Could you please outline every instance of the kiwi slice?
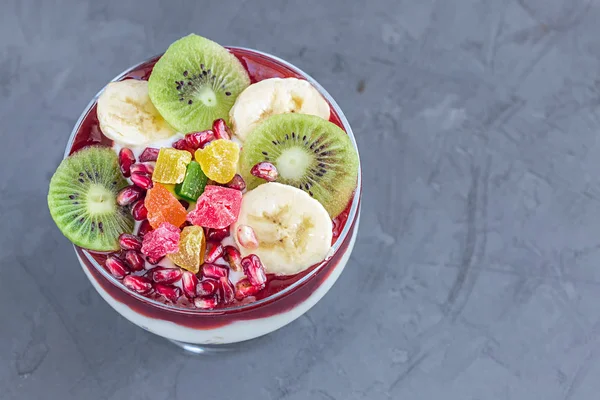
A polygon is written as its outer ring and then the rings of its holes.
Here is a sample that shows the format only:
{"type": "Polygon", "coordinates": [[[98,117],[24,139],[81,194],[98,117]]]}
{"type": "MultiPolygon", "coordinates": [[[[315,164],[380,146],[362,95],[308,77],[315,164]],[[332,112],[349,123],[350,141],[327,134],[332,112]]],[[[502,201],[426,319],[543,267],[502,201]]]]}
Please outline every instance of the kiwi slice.
{"type": "Polygon", "coordinates": [[[128,184],[119,170],[117,154],[110,148],[97,146],[91,146],[77,152],[62,161],[50,181],[48,200],[49,209],[52,217],[60,230],[71,242],[83,248],[98,251],[110,251],[119,249],[118,236],[122,233],[133,233],[134,222],[128,208],[119,206],[116,202],[117,192],[128,184]]]}
{"type": "Polygon", "coordinates": [[[275,165],[279,173],[277,182],[300,188],[319,201],[333,218],[344,210],[356,187],[358,171],[358,156],[347,134],[336,125],[319,117],[309,115],[288,113],[271,116],[250,132],[242,148],[240,162],[241,172],[249,190],[267,181],[256,177],[250,173],[252,167],[259,162],[267,161],[275,165]]]}
{"type": "Polygon", "coordinates": [[[182,133],[205,130],[211,128],[214,120],[221,118],[228,121],[229,111],[238,96],[251,83],[248,74],[237,58],[226,49],[218,44],[200,36],[191,34],[173,43],[155,65],[149,79],[149,95],[153,104],[168,123],[182,133]]]}

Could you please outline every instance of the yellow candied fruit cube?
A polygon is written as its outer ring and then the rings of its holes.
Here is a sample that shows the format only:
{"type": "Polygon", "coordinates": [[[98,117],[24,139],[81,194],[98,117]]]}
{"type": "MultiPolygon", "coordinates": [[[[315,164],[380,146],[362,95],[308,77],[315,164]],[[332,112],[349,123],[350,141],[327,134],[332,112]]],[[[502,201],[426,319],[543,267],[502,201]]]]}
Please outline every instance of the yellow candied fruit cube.
{"type": "Polygon", "coordinates": [[[166,255],[175,264],[193,273],[198,273],[200,266],[203,263],[206,246],[206,239],[204,233],[203,228],[199,226],[188,226],[183,229],[181,233],[178,252],[166,255]]]}
{"type": "Polygon", "coordinates": [[[188,151],[171,148],[161,148],[156,163],[153,175],[152,177],[153,181],[166,184],[172,184],[181,183],[184,179],[187,165],[192,161],[192,155],[188,151]]]}
{"type": "Polygon", "coordinates": [[[200,164],[202,170],[208,178],[222,184],[228,183],[235,176],[240,153],[239,146],[233,141],[224,139],[220,139],[211,142],[202,149],[198,149],[195,153],[195,158],[200,164]]]}

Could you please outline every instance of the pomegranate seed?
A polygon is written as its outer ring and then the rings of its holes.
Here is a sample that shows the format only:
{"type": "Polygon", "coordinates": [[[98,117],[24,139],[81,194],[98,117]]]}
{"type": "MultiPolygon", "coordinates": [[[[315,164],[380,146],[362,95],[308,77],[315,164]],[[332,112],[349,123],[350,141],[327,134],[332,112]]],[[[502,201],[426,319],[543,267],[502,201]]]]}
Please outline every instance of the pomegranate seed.
{"type": "Polygon", "coordinates": [[[142,197],[144,193],[142,189],[135,185],[131,185],[122,189],[117,195],[116,202],[121,206],[126,206],[136,201],[142,197]]]}
{"type": "Polygon", "coordinates": [[[132,174],[130,178],[135,185],[141,188],[146,190],[152,188],[153,184],[152,179],[148,176],[144,174],[140,174],[136,173],[132,174]]]}
{"type": "Polygon", "coordinates": [[[209,229],[207,235],[207,239],[211,241],[219,242],[230,235],[230,229],[231,228],[227,227],[226,228],[218,229],[209,229]]]}
{"type": "Polygon", "coordinates": [[[158,157],[159,151],[160,150],[156,148],[146,147],[140,156],[139,161],[142,162],[147,162],[156,161],[158,157]]]}
{"type": "Polygon", "coordinates": [[[246,184],[242,176],[238,174],[236,174],[232,180],[226,184],[226,186],[232,189],[234,189],[242,191],[246,188],[246,184]]]}
{"type": "Polygon", "coordinates": [[[186,135],[185,138],[188,147],[194,149],[199,149],[204,148],[205,145],[215,139],[214,131],[210,130],[206,130],[204,131],[191,133],[186,135]]]}
{"type": "Polygon", "coordinates": [[[216,307],[218,303],[218,301],[216,297],[213,297],[209,298],[198,298],[194,299],[194,306],[200,309],[211,309],[216,307]]]}
{"type": "Polygon", "coordinates": [[[153,229],[148,220],[143,220],[145,221],[142,221],[138,230],[138,236],[142,237],[143,238],[145,234],[153,230],[153,229]]]}
{"type": "Polygon", "coordinates": [[[199,282],[196,286],[196,295],[199,296],[208,296],[213,294],[216,292],[218,285],[217,281],[213,279],[207,278],[199,282]]]}
{"type": "Polygon", "coordinates": [[[219,278],[228,276],[228,270],[226,267],[214,264],[209,263],[205,263],[202,267],[202,273],[203,277],[220,279],[219,278]]]}
{"type": "Polygon", "coordinates": [[[213,131],[216,139],[223,139],[230,140],[232,135],[232,134],[229,128],[223,119],[218,119],[213,122],[213,131]]]}
{"type": "Polygon", "coordinates": [[[136,221],[141,221],[146,219],[147,217],[148,212],[145,206],[144,201],[143,199],[134,203],[131,210],[133,217],[136,221]]]}
{"type": "Polygon", "coordinates": [[[141,174],[145,174],[150,176],[153,174],[154,170],[154,166],[150,164],[138,163],[136,163],[131,166],[130,170],[132,174],[138,173],[141,174]]]}
{"type": "Polygon", "coordinates": [[[127,148],[122,148],[119,153],[118,157],[120,170],[125,177],[129,177],[131,173],[130,170],[131,165],[135,163],[135,157],[131,149],[127,148]]]}
{"type": "Polygon", "coordinates": [[[159,283],[153,285],[156,292],[164,297],[168,300],[174,303],[178,300],[181,295],[181,289],[177,287],[170,285],[159,283]]]}
{"type": "Polygon", "coordinates": [[[172,284],[176,282],[182,278],[183,272],[180,268],[167,268],[159,266],[148,271],[147,275],[156,283],[172,284]]]}
{"type": "Polygon", "coordinates": [[[193,149],[190,147],[188,145],[185,139],[181,139],[173,143],[172,147],[179,150],[184,150],[190,152],[192,155],[193,157],[194,153],[194,149],[193,149]]]}
{"type": "Polygon", "coordinates": [[[164,256],[159,258],[155,258],[148,256],[146,257],[146,261],[152,265],[157,265],[164,257],[164,256]]]}
{"type": "Polygon", "coordinates": [[[224,251],[224,256],[225,260],[229,263],[230,268],[235,271],[242,271],[241,262],[241,255],[239,251],[235,247],[231,246],[225,246],[224,251]]]}
{"type": "Polygon", "coordinates": [[[141,254],[134,250],[128,250],[125,254],[125,259],[128,265],[132,271],[140,271],[144,269],[145,262],[141,254]]]}
{"type": "Polygon", "coordinates": [[[123,284],[128,288],[140,294],[148,294],[152,289],[152,285],[151,281],[147,278],[143,276],[130,275],[123,278],[123,284]]]}
{"type": "Polygon", "coordinates": [[[130,273],[124,261],[119,258],[115,256],[108,256],[105,262],[105,265],[110,273],[117,279],[122,279],[130,273]]]}
{"type": "Polygon", "coordinates": [[[220,281],[221,293],[221,298],[224,304],[227,304],[233,301],[235,297],[235,289],[233,285],[229,280],[228,277],[222,277],[218,280],[220,281]]]}
{"type": "Polygon", "coordinates": [[[222,245],[220,243],[218,244],[214,244],[208,252],[206,253],[205,258],[205,262],[208,263],[214,263],[218,258],[222,257],[224,249],[222,245]]]}
{"type": "Polygon", "coordinates": [[[120,247],[124,250],[134,250],[138,251],[141,250],[142,244],[142,240],[137,236],[130,234],[129,234],[124,233],[119,236],[119,241],[120,247]]]}
{"type": "Polygon", "coordinates": [[[251,170],[251,174],[257,177],[265,180],[269,182],[272,182],[276,180],[278,176],[278,172],[276,168],[272,163],[266,162],[260,162],[253,166],[251,170]]]}
{"type": "Polygon", "coordinates": [[[180,199],[179,202],[183,207],[187,210],[187,209],[189,206],[189,202],[188,202],[185,200],[180,199]]]}
{"type": "Polygon", "coordinates": [[[245,274],[253,286],[263,286],[266,282],[266,275],[264,267],[261,262],[258,256],[254,254],[250,254],[242,259],[241,264],[245,274]]]}
{"type": "Polygon", "coordinates": [[[247,225],[239,225],[236,232],[237,239],[239,244],[243,247],[247,249],[253,250],[258,248],[259,244],[258,240],[254,231],[253,228],[247,225]]]}
{"type": "Polygon", "coordinates": [[[197,296],[197,291],[198,279],[196,275],[188,271],[184,271],[182,277],[182,286],[184,294],[189,298],[193,298],[197,296]]]}
{"type": "Polygon", "coordinates": [[[246,297],[254,295],[264,288],[264,286],[253,286],[247,278],[238,281],[236,285],[235,295],[236,299],[241,300],[246,297]]]}

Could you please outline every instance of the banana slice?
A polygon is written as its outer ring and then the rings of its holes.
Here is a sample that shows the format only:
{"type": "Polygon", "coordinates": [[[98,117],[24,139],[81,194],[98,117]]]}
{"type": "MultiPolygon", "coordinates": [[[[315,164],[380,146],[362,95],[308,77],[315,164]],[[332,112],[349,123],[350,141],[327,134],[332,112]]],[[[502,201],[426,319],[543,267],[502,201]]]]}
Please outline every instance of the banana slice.
{"type": "Polygon", "coordinates": [[[235,133],[242,142],[251,130],[263,120],[272,115],[292,112],[297,113],[314,115],[329,120],[330,114],[330,109],[328,104],[321,94],[307,81],[294,78],[271,78],[256,83],[249,86],[239,95],[230,111],[230,121],[235,133]]]}
{"type": "Polygon", "coordinates": [[[152,103],[148,94],[148,82],[130,79],[123,81],[110,83],[99,97],[97,107],[97,115],[102,132],[109,138],[122,145],[133,146],[147,145],[152,142],[168,138],[176,133],[166,122],[159,113],[152,103]]]}
{"type": "Polygon", "coordinates": [[[238,225],[247,225],[253,228],[259,243],[259,248],[252,250],[242,247],[234,235],[243,257],[251,253],[258,255],[264,265],[267,272],[278,275],[290,275],[298,273],[319,262],[324,260],[331,246],[332,236],[332,222],[325,208],[316,200],[303,191],[294,187],[277,183],[271,182],[259,186],[255,189],[248,192],[243,196],[240,214],[234,228],[236,233],[238,225]]]}

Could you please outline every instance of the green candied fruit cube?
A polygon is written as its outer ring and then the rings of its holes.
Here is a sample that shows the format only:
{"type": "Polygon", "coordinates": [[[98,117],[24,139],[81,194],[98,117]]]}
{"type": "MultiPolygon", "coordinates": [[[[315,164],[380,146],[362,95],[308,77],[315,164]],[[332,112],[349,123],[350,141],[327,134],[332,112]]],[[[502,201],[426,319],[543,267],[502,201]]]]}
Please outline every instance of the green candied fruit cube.
{"type": "Polygon", "coordinates": [[[200,164],[195,161],[191,161],[188,165],[186,171],[185,176],[183,181],[175,186],[175,193],[179,196],[189,201],[196,202],[198,198],[203,192],[207,183],[207,177],[202,170],[200,164]]]}

